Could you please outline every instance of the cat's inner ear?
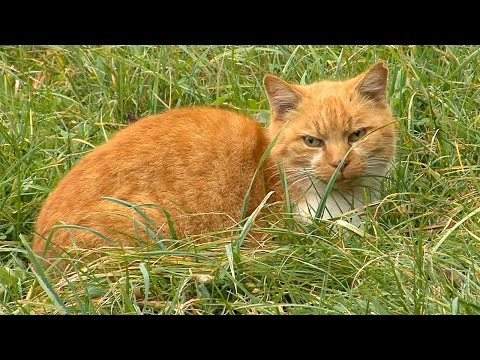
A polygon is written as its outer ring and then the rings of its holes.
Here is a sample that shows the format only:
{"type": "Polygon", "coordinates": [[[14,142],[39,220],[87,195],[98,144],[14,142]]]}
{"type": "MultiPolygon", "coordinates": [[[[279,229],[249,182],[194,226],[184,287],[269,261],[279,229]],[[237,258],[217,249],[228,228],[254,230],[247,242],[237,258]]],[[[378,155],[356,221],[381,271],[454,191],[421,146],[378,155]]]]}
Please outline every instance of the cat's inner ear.
{"type": "Polygon", "coordinates": [[[286,114],[297,107],[303,96],[291,85],[285,81],[271,74],[265,76],[263,81],[270,105],[276,116],[281,119],[286,114]]]}
{"type": "Polygon", "coordinates": [[[387,79],[388,71],[383,61],[377,62],[369,69],[364,73],[360,75],[360,79],[358,84],[356,86],[355,90],[359,92],[365,99],[371,100],[379,104],[384,105],[386,104],[386,93],[387,79]]]}

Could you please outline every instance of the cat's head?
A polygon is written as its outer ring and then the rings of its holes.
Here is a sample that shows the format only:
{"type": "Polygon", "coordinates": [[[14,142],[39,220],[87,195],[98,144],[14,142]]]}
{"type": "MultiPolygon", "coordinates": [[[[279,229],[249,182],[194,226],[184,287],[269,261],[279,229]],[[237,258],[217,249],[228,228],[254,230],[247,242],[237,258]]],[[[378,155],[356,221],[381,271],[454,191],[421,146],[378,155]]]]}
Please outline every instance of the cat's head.
{"type": "Polygon", "coordinates": [[[336,178],[335,187],[340,189],[349,188],[359,184],[369,184],[364,179],[385,175],[395,150],[395,125],[386,98],[387,70],[383,62],[377,62],[369,69],[354,78],[344,81],[321,81],[308,85],[301,86],[288,83],[273,75],[267,75],[263,80],[271,107],[271,119],[269,130],[271,139],[280,134],[271,152],[272,158],[283,163],[286,174],[299,179],[304,175],[312,176],[327,183],[341,161],[345,157],[343,168],[336,178]]]}

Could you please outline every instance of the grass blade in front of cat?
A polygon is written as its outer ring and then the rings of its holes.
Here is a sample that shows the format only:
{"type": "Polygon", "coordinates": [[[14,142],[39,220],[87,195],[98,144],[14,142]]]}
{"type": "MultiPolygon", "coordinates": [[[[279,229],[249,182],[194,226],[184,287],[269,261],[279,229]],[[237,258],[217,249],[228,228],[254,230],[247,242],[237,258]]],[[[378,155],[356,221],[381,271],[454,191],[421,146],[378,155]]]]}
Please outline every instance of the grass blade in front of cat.
{"type": "MultiPolygon", "coordinates": [[[[128,201],[123,200],[113,197],[105,196],[103,199],[114,202],[132,209],[144,219],[148,223],[142,223],[137,220],[135,223],[139,223],[152,240],[158,239],[157,238],[162,235],[157,230],[157,226],[151,218],[142,208],[142,206],[149,206],[161,208],[161,206],[150,203],[135,204],[128,201]],[[154,231],[150,228],[152,227],[156,230],[154,231]]],[[[161,246],[162,246],[161,242],[157,242],[161,246]]],[[[137,238],[139,237],[137,232],[137,238]]]]}
{"type": "Polygon", "coordinates": [[[150,275],[146,266],[144,262],[140,262],[139,268],[142,274],[144,281],[144,301],[142,313],[144,313],[146,308],[149,295],[150,285],[150,275]]]}
{"type": "Polygon", "coordinates": [[[263,208],[270,197],[273,193],[272,191],[268,193],[257,207],[247,219],[243,226],[242,227],[240,234],[236,241],[236,248],[239,254],[239,252],[240,248],[248,233],[251,229],[258,215],[263,208]]]}
{"type": "Polygon", "coordinates": [[[33,265],[32,271],[40,285],[45,291],[61,314],[69,314],[69,309],[65,305],[60,296],[56,293],[51,284],[51,282],[44,272],[44,268],[38,260],[36,256],[31,249],[29,245],[22,234],[19,237],[23,245],[27,251],[28,256],[33,265]]]}
{"type": "Polygon", "coordinates": [[[140,222],[143,228],[147,233],[152,240],[156,240],[157,245],[165,250],[165,246],[162,241],[157,241],[163,239],[162,234],[158,229],[158,227],[148,214],[140,207],[144,206],[148,206],[161,209],[165,216],[169,230],[170,234],[170,238],[174,240],[178,240],[178,238],[174,225],[173,221],[170,214],[163,206],[151,203],[136,204],[123,200],[113,197],[102,197],[105,199],[122,205],[132,209],[140,215],[148,223],[146,224],[140,222]],[[150,228],[153,227],[154,231],[150,228]],[[146,225],[149,224],[150,226],[146,225]]]}
{"type": "Polygon", "coordinates": [[[320,219],[322,218],[325,211],[325,210],[329,211],[326,207],[327,202],[328,198],[329,197],[335,183],[337,177],[342,168],[347,156],[348,156],[348,151],[347,153],[342,159],[332,175],[330,179],[326,185],[325,189],[322,194],[318,194],[318,191],[317,193],[321,200],[320,201],[318,208],[316,209],[315,216],[316,219],[320,219]]]}
{"type": "Polygon", "coordinates": [[[245,220],[248,204],[250,197],[250,193],[252,189],[255,179],[264,163],[270,154],[272,149],[278,140],[281,134],[287,125],[286,122],[284,125],[268,146],[262,155],[255,171],[254,175],[251,180],[249,187],[245,195],[242,205],[240,221],[241,225],[245,220]]]}

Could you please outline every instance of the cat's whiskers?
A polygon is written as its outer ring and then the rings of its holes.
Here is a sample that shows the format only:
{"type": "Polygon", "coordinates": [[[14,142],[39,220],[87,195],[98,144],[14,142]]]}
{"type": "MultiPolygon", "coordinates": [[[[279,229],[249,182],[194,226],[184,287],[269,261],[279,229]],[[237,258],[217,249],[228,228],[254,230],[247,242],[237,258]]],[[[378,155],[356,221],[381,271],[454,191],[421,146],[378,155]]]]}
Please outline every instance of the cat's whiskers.
{"type": "Polygon", "coordinates": [[[294,188],[297,184],[301,184],[303,182],[307,182],[307,181],[311,184],[309,184],[310,186],[313,182],[311,178],[312,177],[306,176],[301,178],[300,178],[289,184],[287,185],[291,188],[294,188]]]}
{"type": "MultiPolygon", "coordinates": [[[[301,175],[305,174],[302,172],[297,168],[288,168],[278,169],[277,167],[276,171],[272,172],[270,176],[271,177],[266,178],[267,182],[271,181],[274,178],[278,178],[281,171],[288,178],[292,177],[296,175],[301,175]]],[[[276,184],[276,185],[280,184],[281,180],[279,178],[276,184]]]]}
{"type": "Polygon", "coordinates": [[[372,175],[383,176],[388,170],[390,166],[391,160],[387,158],[383,157],[370,157],[369,159],[368,157],[366,164],[364,168],[364,173],[367,175],[372,175]]]}
{"type": "MultiPolygon", "coordinates": [[[[315,178],[313,174],[313,169],[311,168],[285,168],[284,170],[283,168],[284,174],[285,174],[287,179],[287,183],[289,187],[293,187],[297,184],[307,180],[311,181],[312,177],[315,178]]],[[[280,182],[280,180],[277,184],[277,186],[280,182]]]]}
{"type": "MultiPolygon", "coordinates": [[[[316,179],[313,168],[307,167],[300,167],[302,168],[294,167],[285,167],[280,170],[285,176],[287,180],[287,186],[292,189],[296,188],[303,192],[307,191],[308,189],[316,179]],[[307,183],[302,186],[298,189],[299,185],[302,185],[302,183],[307,183]]],[[[271,178],[279,175],[279,171],[277,171],[267,180],[271,180],[271,178]]],[[[278,179],[274,186],[279,186],[283,180],[278,179]]]]}
{"type": "Polygon", "coordinates": [[[363,175],[374,176],[378,176],[382,177],[387,172],[389,168],[389,164],[391,163],[391,157],[385,155],[373,154],[365,149],[359,144],[355,150],[357,154],[364,158],[365,164],[363,167],[363,175]]]}
{"type": "Polygon", "coordinates": [[[310,171],[306,171],[304,177],[300,178],[289,185],[289,187],[294,188],[303,193],[304,194],[308,194],[309,190],[313,188],[318,196],[324,193],[322,189],[325,184],[321,179],[314,175],[313,169],[310,169],[310,171]]]}

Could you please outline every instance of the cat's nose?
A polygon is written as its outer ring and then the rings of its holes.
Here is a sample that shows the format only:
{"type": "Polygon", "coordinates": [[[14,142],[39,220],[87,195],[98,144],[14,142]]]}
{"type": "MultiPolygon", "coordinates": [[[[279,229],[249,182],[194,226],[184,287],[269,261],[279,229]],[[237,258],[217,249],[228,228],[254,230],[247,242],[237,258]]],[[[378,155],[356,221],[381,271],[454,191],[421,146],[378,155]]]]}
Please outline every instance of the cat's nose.
{"type": "MultiPolygon", "coordinates": [[[[329,163],[329,165],[335,168],[337,168],[340,163],[341,163],[342,159],[338,159],[338,160],[333,161],[329,163]]],[[[343,164],[342,171],[350,162],[350,160],[346,159],[343,164]]]]}

